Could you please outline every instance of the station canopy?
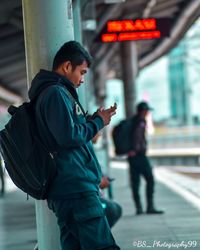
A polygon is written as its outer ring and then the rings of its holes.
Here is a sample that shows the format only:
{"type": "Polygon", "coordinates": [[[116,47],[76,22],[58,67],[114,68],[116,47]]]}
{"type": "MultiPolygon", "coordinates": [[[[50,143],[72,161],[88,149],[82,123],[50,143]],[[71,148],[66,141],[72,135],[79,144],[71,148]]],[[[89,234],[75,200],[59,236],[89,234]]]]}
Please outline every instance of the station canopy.
{"type": "MultiPolygon", "coordinates": [[[[141,69],[153,62],[173,48],[200,15],[200,0],[106,0],[80,0],[83,38],[83,42],[90,50],[90,52],[94,58],[93,70],[97,70],[106,61],[110,69],[116,73],[116,77],[121,77],[120,54],[120,46],[121,42],[130,42],[133,40],[137,43],[139,68],[141,69]],[[158,26],[153,30],[145,29],[146,25],[154,25],[143,20],[160,21],[158,20],[170,20],[166,27],[168,33],[164,35],[158,32],[158,26]],[[110,31],[106,30],[107,34],[114,34],[112,42],[99,39],[107,27],[111,27],[110,31]],[[142,24],[144,28],[138,28],[142,24]]],[[[22,0],[1,0],[0,3],[0,98],[1,102],[10,102],[20,97],[24,99],[27,97],[27,84],[25,60],[24,35],[23,27],[22,4],[22,0]]]]}

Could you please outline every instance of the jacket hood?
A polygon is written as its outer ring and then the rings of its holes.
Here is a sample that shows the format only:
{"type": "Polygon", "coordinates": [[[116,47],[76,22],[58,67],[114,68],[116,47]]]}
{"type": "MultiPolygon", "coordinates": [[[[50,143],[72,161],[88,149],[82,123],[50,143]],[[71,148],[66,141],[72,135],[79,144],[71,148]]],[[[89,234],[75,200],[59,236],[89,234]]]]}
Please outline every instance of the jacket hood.
{"type": "Polygon", "coordinates": [[[42,69],[34,78],[32,81],[31,86],[28,92],[29,99],[31,100],[37,96],[42,90],[52,85],[64,85],[76,100],[78,100],[78,96],[75,88],[71,82],[65,77],[55,72],[44,70],[42,69]]]}

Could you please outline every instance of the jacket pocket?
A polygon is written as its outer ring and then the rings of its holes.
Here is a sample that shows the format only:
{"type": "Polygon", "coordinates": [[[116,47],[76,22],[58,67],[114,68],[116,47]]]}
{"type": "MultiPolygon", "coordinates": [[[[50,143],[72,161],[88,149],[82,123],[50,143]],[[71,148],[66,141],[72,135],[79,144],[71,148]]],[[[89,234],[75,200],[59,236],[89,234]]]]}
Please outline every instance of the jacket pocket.
{"type": "Polygon", "coordinates": [[[105,215],[100,201],[99,200],[98,196],[93,195],[84,198],[78,201],[78,202],[74,209],[73,214],[76,221],[81,223],[87,221],[97,218],[102,217],[105,215]]]}

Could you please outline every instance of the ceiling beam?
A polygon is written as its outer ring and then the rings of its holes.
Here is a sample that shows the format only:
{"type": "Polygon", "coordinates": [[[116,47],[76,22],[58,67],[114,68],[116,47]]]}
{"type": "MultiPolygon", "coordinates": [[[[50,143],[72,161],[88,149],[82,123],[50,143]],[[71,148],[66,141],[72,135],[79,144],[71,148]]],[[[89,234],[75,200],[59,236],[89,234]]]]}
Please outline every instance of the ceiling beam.
{"type": "Polygon", "coordinates": [[[96,71],[99,68],[107,61],[115,54],[118,48],[118,43],[113,43],[115,44],[111,44],[107,45],[105,49],[104,50],[103,52],[102,50],[103,56],[101,56],[95,59],[95,62],[93,63],[93,67],[96,71]]]}
{"type": "Polygon", "coordinates": [[[23,31],[23,20],[20,16],[19,17],[15,11],[9,20],[9,23],[13,25],[15,27],[22,31],[23,31]]]}
{"type": "Polygon", "coordinates": [[[177,1],[172,0],[168,0],[164,2],[159,3],[161,2],[159,2],[152,8],[152,12],[158,12],[163,10],[163,9],[165,10],[169,8],[174,6],[178,6],[179,2],[181,2],[184,0],[175,0],[177,1]]]}
{"type": "Polygon", "coordinates": [[[0,34],[0,38],[4,38],[11,35],[16,34],[18,31],[16,28],[11,25],[6,23],[7,24],[4,24],[0,25],[0,32],[1,30],[0,34]]]}
{"type": "Polygon", "coordinates": [[[146,5],[145,9],[143,11],[142,17],[145,18],[149,17],[149,16],[152,11],[153,7],[157,4],[157,0],[149,0],[147,4],[146,5]]]}
{"type": "MultiPolygon", "coordinates": [[[[126,10],[128,5],[129,8],[128,9],[132,11],[127,15],[127,13],[125,14],[127,19],[128,17],[133,19],[133,14],[136,15],[134,11],[131,9],[135,8],[133,7],[139,5],[144,5],[145,2],[146,4],[146,0],[134,0],[134,2],[132,1],[130,2],[128,1],[124,3],[112,5],[108,8],[107,7],[107,12],[102,16],[98,25],[95,36],[97,36],[101,30],[104,26],[107,20],[108,20],[114,16],[118,15],[116,14],[120,15],[125,7],[126,10]]],[[[101,66],[104,60],[109,60],[109,59],[116,51],[118,47],[116,44],[109,45],[107,44],[101,44],[101,46],[95,45],[93,50],[95,55],[96,60],[94,64],[93,65],[94,68],[97,68],[101,66]],[[103,60],[101,59],[104,58],[103,60]],[[111,47],[112,45],[112,49],[111,47]]]]}
{"type": "Polygon", "coordinates": [[[168,16],[173,14],[177,12],[179,12],[180,8],[177,6],[171,6],[173,7],[168,7],[170,8],[163,9],[159,11],[154,11],[154,10],[153,8],[151,15],[154,17],[158,17],[156,16],[163,17],[168,17],[168,16]]]}
{"type": "Polygon", "coordinates": [[[27,71],[19,71],[14,74],[11,74],[6,77],[6,79],[3,79],[2,80],[7,82],[10,83],[8,82],[18,81],[19,80],[27,77],[26,72],[27,71]]]}
{"type": "Polygon", "coordinates": [[[13,74],[18,71],[22,71],[26,72],[26,67],[25,60],[21,60],[19,61],[13,61],[12,64],[10,64],[0,67],[0,78],[5,78],[6,76],[11,74],[12,71],[12,75],[13,74]]]}
{"type": "Polygon", "coordinates": [[[27,87],[28,90],[27,79],[28,78],[20,78],[22,79],[15,80],[10,83],[5,86],[7,86],[11,89],[21,89],[23,87],[27,87]]]}
{"type": "MultiPolygon", "coordinates": [[[[98,21],[98,26],[93,37],[89,43],[91,42],[92,43],[101,31],[107,21],[108,20],[114,16],[118,14],[122,11],[122,5],[121,3],[119,4],[109,5],[104,13],[101,17],[99,23],[98,21]]],[[[92,53],[94,50],[95,58],[98,58],[109,46],[110,45],[104,44],[100,46],[97,44],[95,44],[92,50],[92,53]]],[[[96,66],[99,63],[95,63],[96,66]]],[[[95,65],[94,67],[96,67],[95,65]]],[[[98,62],[98,59],[97,60],[98,62]]]]}
{"type": "Polygon", "coordinates": [[[1,8],[2,12],[6,9],[11,9],[19,7],[22,5],[21,0],[1,0],[1,8]]]}
{"type": "Polygon", "coordinates": [[[0,67],[2,67],[6,65],[11,64],[14,62],[18,61],[25,60],[25,52],[23,51],[19,51],[13,54],[11,54],[6,57],[0,57],[0,67]]]}
{"type": "Polygon", "coordinates": [[[20,7],[22,5],[21,0],[0,0],[0,24],[4,24],[8,22],[9,19],[12,14],[13,9],[20,7]]]}
{"type": "Polygon", "coordinates": [[[127,1],[124,3],[124,7],[130,9],[134,10],[132,11],[135,12],[135,9],[134,8],[139,6],[144,5],[145,8],[146,4],[149,0],[130,0],[132,1],[127,1]]]}
{"type": "Polygon", "coordinates": [[[0,87],[0,99],[1,99],[8,103],[13,104],[17,104],[21,103],[22,99],[20,96],[1,86],[0,87]]]}
{"type": "Polygon", "coordinates": [[[101,17],[99,23],[98,21],[98,26],[95,33],[96,33],[95,35],[99,34],[99,33],[102,29],[107,21],[108,20],[114,16],[118,15],[121,11],[123,6],[121,3],[117,3],[119,4],[109,5],[106,9],[106,10],[102,16],[101,17]]]}
{"type": "Polygon", "coordinates": [[[195,20],[196,20],[197,14],[199,15],[200,4],[200,0],[192,0],[194,1],[189,1],[189,3],[182,12],[173,28],[172,27],[171,35],[170,37],[165,39],[150,53],[141,59],[140,59],[139,63],[139,67],[142,68],[148,65],[168,52],[171,48],[175,46],[176,44],[184,34],[189,27],[190,24],[190,27],[195,20]]]}
{"type": "MultiPolygon", "coordinates": [[[[95,57],[96,59],[94,64],[93,65],[94,69],[96,70],[103,65],[104,62],[109,60],[116,52],[119,46],[115,43],[116,44],[103,44],[97,48],[95,50],[95,57]],[[103,61],[102,59],[103,57],[103,61]]],[[[131,9],[133,8],[133,5],[140,5],[146,3],[146,0],[135,0],[133,4],[133,2],[131,2],[131,9]]],[[[123,8],[120,5],[122,4],[117,4],[119,5],[115,7],[117,8],[112,10],[115,12],[118,11],[122,12],[123,8]]],[[[131,11],[128,15],[126,12],[126,18],[133,18],[133,13],[135,16],[135,13],[131,10],[131,11]]],[[[127,8],[128,3],[129,2],[126,2],[126,5],[123,6],[127,8]]],[[[108,17],[107,21],[109,19],[108,17]]],[[[101,30],[100,28],[99,30],[101,30]]],[[[95,47],[97,47],[96,45],[95,47]]],[[[129,9],[130,11],[130,8],[129,9]]],[[[103,20],[103,17],[102,18],[103,20]]],[[[104,21],[105,23],[105,20],[104,21]]]]}
{"type": "Polygon", "coordinates": [[[14,53],[21,51],[24,51],[24,40],[23,33],[19,33],[14,36],[10,36],[5,38],[6,39],[1,39],[0,53],[0,57],[3,57],[11,55],[14,53]]]}

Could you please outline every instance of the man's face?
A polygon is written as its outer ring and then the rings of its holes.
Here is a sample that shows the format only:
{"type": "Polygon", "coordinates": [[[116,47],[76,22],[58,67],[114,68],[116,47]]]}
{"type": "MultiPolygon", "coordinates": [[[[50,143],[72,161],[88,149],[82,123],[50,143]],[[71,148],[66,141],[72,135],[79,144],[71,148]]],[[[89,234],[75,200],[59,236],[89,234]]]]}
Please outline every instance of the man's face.
{"type": "Polygon", "coordinates": [[[140,116],[145,119],[148,115],[149,114],[149,110],[145,110],[147,109],[143,110],[140,112],[140,116]]]}
{"type": "Polygon", "coordinates": [[[67,68],[65,72],[65,76],[72,82],[75,88],[81,87],[80,86],[84,81],[84,76],[87,72],[88,68],[88,65],[86,61],[82,61],[84,62],[80,65],[76,66],[76,68],[73,68],[71,64],[71,62],[67,62],[66,66],[67,68]]]}

